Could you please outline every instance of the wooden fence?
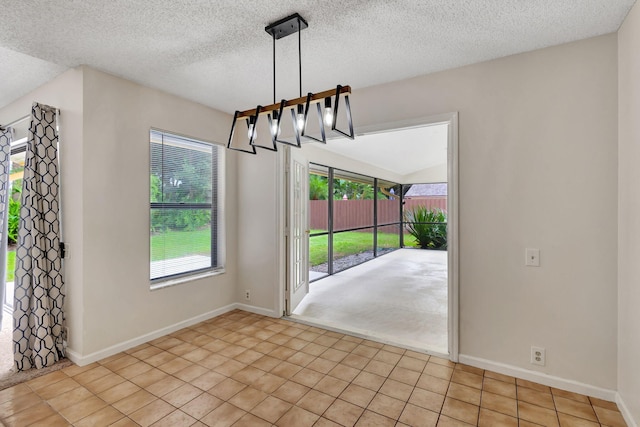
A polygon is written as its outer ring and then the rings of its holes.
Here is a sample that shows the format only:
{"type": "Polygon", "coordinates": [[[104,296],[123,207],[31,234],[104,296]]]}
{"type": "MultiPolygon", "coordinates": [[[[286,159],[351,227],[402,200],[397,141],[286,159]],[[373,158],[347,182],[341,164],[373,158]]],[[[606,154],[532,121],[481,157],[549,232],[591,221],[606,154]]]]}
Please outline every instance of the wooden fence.
{"type": "MultiPolygon", "coordinates": [[[[374,200],[334,200],[334,230],[341,230],[353,228],[365,227],[374,225],[373,206],[374,200]]],[[[310,228],[313,230],[328,230],[328,200],[310,200],[310,228]]],[[[396,222],[400,222],[400,215],[399,200],[385,200],[378,200],[378,224],[383,224],[396,222]]],[[[447,203],[447,199],[445,195],[438,197],[406,199],[404,207],[405,211],[411,209],[416,206],[424,206],[430,209],[433,208],[443,209],[446,213],[447,203]]]]}

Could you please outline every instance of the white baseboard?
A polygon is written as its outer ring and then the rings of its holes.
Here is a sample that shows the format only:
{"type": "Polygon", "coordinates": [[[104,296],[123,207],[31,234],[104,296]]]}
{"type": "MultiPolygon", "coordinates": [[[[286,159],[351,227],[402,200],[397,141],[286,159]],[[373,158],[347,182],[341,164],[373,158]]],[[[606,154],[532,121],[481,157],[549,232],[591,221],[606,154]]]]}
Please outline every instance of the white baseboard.
{"type": "Polygon", "coordinates": [[[256,314],[274,318],[278,318],[283,317],[275,310],[267,309],[259,307],[249,305],[241,303],[237,303],[233,305],[238,309],[256,314]]]}
{"type": "Polygon", "coordinates": [[[84,366],[97,361],[145,343],[168,334],[172,333],[181,329],[224,314],[238,308],[242,309],[238,304],[234,303],[191,318],[126,341],[117,344],[104,349],[84,356],[69,348],[66,349],[66,354],[69,359],[79,366],[84,366]]]}
{"type": "Polygon", "coordinates": [[[637,422],[634,420],[632,415],[621,396],[620,393],[616,393],[615,401],[628,427],[639,427],[637,422]]]}
{"type": "Polygon", "coordinates": [[[572,392],[594,397],[612,402],[616,401],[617,392],[613,390],[598,387],[583,383],[517,367],[467,355],[459,354],[459,362],[465,364],[526,380],[556,388],[572,392]]]}

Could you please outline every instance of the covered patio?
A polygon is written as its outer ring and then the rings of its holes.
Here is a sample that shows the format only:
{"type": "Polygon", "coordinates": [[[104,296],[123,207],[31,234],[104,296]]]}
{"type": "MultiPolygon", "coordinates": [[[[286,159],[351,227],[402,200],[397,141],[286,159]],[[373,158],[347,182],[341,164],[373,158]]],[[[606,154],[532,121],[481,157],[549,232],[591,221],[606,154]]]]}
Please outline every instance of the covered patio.
{"type": "Polygon", "coordinates": [[[447,324],[447,251],[408,249],[398,250],[314,282],[310,284],[310,291],[292,314],[294,319],[345,331],[395,344],[446,355],[448,351],[447,324]]]}

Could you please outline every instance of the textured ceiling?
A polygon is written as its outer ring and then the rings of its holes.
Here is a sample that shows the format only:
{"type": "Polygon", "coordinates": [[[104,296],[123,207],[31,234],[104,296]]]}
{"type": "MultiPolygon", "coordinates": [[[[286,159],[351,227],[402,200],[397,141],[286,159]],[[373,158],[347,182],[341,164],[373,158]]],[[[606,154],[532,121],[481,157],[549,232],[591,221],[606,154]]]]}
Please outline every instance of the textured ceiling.
{"type": "MultiPolygon", "coordinates": [[[[302,31],[303,91],[321,91],[343,83],[355,89],[460,66],[616,31],[635,0],[339,0],[218,1],[204,0],[66,0],[58,2],[47,0],[3,0],[0,16],[0,108],[69,68],[83,64],[229,112],[269,102],[272,97],[272,42],[263,27],[296,11],[309,21],[309,28],[302,31]]],[[[277,41],[278,99],[297,96],[297,38],[293,36],[277,41]]]]}

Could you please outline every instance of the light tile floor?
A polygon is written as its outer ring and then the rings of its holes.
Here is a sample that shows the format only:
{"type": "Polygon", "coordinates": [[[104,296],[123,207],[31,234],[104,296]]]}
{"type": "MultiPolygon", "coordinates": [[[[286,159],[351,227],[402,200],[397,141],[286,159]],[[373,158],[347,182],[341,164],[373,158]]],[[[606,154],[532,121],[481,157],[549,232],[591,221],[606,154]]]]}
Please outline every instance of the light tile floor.
{"type": "Polygon", "coordinates": [[[181,426],[362,426],[599,426],[626,426],[615,404],[460,364],[432,356],[278,319],[273,319],[240,311],[234,311],[84,367],[72,366],[0,392],[0,420],[7,426],[181,426]]]}

